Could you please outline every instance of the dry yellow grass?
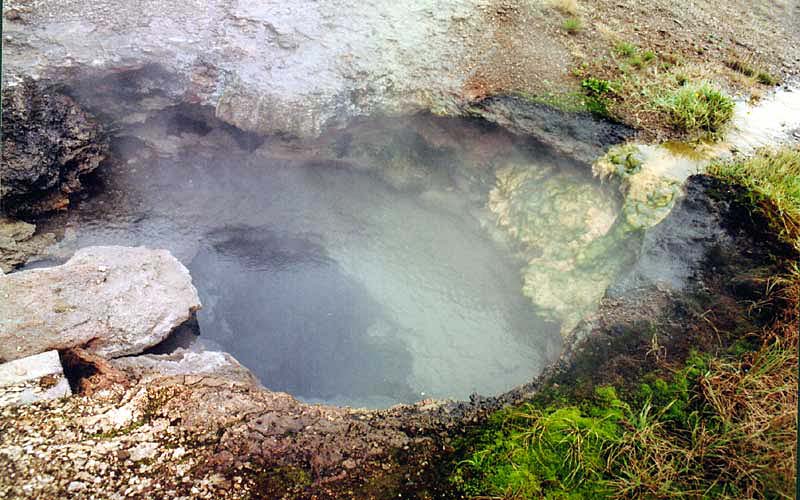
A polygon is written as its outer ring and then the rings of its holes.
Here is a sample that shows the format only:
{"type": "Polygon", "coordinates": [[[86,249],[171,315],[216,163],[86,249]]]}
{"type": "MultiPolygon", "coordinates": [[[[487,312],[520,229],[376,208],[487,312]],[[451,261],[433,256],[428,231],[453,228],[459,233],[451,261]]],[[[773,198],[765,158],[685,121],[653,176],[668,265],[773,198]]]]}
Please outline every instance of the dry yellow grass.
{"type": "Polygon", "coordinates": [[[577,0],[550,0],[550,6],[563,13],[572,16],[578,16],[579,10],[577,0]]]}

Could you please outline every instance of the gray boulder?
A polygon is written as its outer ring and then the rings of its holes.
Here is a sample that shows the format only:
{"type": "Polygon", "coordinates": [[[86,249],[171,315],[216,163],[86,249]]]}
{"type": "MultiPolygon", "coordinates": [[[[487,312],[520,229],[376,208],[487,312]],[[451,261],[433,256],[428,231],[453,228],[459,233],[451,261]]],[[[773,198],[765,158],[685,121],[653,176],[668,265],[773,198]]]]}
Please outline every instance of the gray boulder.
{"type": "Polygon", "coordinates": [[[79,250],[66,264],[56,267],[24,271],[0,277],[0,361],[8,361],[54,349],[80,347],[104,357],[109,358],[139,353],[163,340],[178,326],[188,320],[201,305],[187,269],[167,251],[124,247],[90,247],[79,250]]]}

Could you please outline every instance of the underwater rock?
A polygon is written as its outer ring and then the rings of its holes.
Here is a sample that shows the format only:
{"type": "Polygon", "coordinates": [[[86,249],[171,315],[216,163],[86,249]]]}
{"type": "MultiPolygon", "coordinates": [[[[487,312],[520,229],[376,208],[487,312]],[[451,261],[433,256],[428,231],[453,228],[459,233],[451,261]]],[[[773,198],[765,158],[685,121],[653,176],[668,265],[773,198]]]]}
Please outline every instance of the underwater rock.
{"type": "Polygon", "coordinates": [[[2,131],[3,135],[2,158],[0,164],[0,210],[12,214],[37,214],[64,208],[69,204],[69,195],[83,188],[79,177],[94,170],[107,156],[109,149],[108,142],[94,118],[83,110],[73,99],[46,82],[25,79],[18,84],[3,89],[2,131]]]}
{"type": "Polygon", "coordinates": [[[593,173],[602,180],[617,183],[620,192],[624,198],[622,211],[624,224],[629,232],[654,227],[668,216],[682,192],[682,184],[692,171],[699,170],[703,163],[699,158],[674,154],[665,146],[654,146],[631,144],[626,144],[613,147],[604,155],[596,160],[592,166],[593,173]]]}
{"type": "Polygon", "coordinates": [[[79,250],[65,265],[24,271],[0,277],[0,360],[12,360],[54,349],[80,347],[105,357],[115,357],[138,353],[162,341],[178,326],[188,320],[200,306],[199,298],[186,268],[167,251],[124,247],[90,247],[79,250]]]}
{"type": "Polygon", "coordinates": [[[599,185],[553,168],[513,163],[497,170],[495,187],[490,191],[488,206],[495,216],[496,223],[518,247],[527,264],[523,270],[523,293],[529,297],[539,312],[552,321],[560,322],[562,336],[566,337],[584,316],[597,306],[608,285],[630,256],[623,246],[628,236],[618,230],[617,217],[619,206],[618,201],[599,185]]]}

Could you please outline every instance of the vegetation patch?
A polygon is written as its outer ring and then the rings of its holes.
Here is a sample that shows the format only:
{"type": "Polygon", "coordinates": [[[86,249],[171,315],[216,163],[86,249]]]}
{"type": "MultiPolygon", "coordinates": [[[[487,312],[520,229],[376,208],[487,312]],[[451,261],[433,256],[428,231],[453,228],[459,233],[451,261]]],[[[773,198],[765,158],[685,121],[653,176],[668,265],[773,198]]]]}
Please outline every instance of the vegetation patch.
{"type": "Polygon", "coordinates": [[[562,28],[569,34],[575,34],[579,32],[582,28],[582,22],[580,18],[576,17],[571,17],[564,20],[562,24],[562,28]]]}
{"type": "Polygon", "coordinates": [[[731,98],[707,82],[697,84],[685,84],[675,91],[658,101],[659,106],[668,112],[671,123],[680,130],[689,133],[700,131],[718,136],[722,128],[733,117],[734,104],[731,98]]]}
{"type": "MultiPolygon", "coordinates": [[[[496,412],[487,424],[458,442],[459,461],[453,465],[450,481],[465,497],[517,499],[649,498],[792,498],[795,486],[798,374],[798,322],[800,318],[800,263],[780,261],[780,273],[749,270],[747,279],[765,288],[761,296],[718,325],[709,319],[706,326],[686,324],[687,332],[699,328],[708,330],[687,357],[682,357],[660,344],[658,328],[631,331],[632,336],[651,339],[647,357],[657,360],[646,368],[632,358],[635,368],[625,378],[600,376],[599,386],[578,376],[560,377],[550,383],[525,404],[496,412]]],[[[765,220],[781,240],[800,252],[800,149],[785,149],[778,151],[762,151],[753,158],[712,165],[709,174],[736,188],[738,203],[755,215],[753,225],[765,220]]],[[[724,306],[716,299],[697,297],[699,307],[718,314],[724,306]]],[[[620,158],[627,159],[627,151],[619,149],[620,158]]],[[[631,349],[634,341],[622,340],[631,349]]]]}
{"type": "MultiPolygon", "coordinates": [[[[621,396],[613,386],[598,387],[592,397],[582,398],[573,393],[553,388],[521,407],[504,410],[494,415],[489,425],[467,445],[471,453],[457,466],[450,480],[467,495],[514,499],[575,498],[789,498],[794,486],[795,436],[797,373],[797,330],[794,317],[763,333],[758,350],[741,355],[735,349],[719,356],[696,354],[669,378],[651,372],[635,392],[621,396]]],[[[800,276],[792,276],[796,296],[800,276]]]]}
{"type": "Polygon", "coordinates": [[[750,204],[769,221],[771,228],[785,241],[800,251],[800,149],[785,148],[776,151],[767,149],[761,151],[751,158],[743,160],[714,163],[707,169],[710,174],[731,183],[744,186],[750,204]]]}
{"type": "Polygon", "coordinates": [[[306,490],[312,483],[311,477],[307,471],[298,467],[289,465],[265,469],[261,470],[254,474],[253,480],[255,484],[254,490],[259,494],[252,497],[257,498],[265,498],[261,495],[275,495],[271,498],[282,498],[286,499],[307,498],[307,494],[306,490]]]}
{"type": "Polygon", "coordinates": [[[740,58],[732,58],[724,62],[726,66],[736,72],[750,78],[754,78],[758,83],[769,86],[775,86],[780,80],[766,70],[756,69],[750,62],[740,58]]]}
{"type": "Polygon", "coordinates": [[[545,105],[565,112],[572,113],[588,112],[603,118],[612,118],[608,111],[608,105],[610,101],[606,95],[593,93],[587,90],[583,93],[578,92],[562,93],[558,94],[554,93],[550,93],[541,95],[535,95],[519,92],[513,94],[532,103],[545,105]]]}
{"type": "MultiPolygon", "coordinates": [[[[710,81],[708,72],[701,67],[687,63],[682,57],[666,52],[660,52],[626,41],[617,41],[603,56],[584,61],[572,72],[583,83],[590,81],[602,81],[613,82],[613,92],[606,94],[603,101],[605,114],[609,117],[638,129],[642,140],[648,141],[653,140],[661,141],[675,139],[720,139],[723,125],[732,119],[734,106],[732,99],[710,81]]],[[[751,85],[755,84],[758,72],[754,69],[751,85]]],[[[764,78],[767,82],[769,75],[765,74],[764,78]]]]}
{"type": "Polygon", "coordinates": [[[760,83],[764,85],[771,86],[777,85],[779,82],[778,78],[774,76],[768,72],[764,71],[759,71],[756,76],[756,80],[760,83]]]}

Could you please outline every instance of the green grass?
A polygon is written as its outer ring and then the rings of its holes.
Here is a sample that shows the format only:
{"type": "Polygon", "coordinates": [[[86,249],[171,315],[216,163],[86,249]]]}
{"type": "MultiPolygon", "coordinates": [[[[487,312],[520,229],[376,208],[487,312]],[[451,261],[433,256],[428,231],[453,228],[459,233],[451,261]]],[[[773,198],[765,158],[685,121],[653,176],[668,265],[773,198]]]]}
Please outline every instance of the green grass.
{"type": "Polygon", "coordinates": [[[722,128],[733,117],[734,104],[731,98],[707,82],[697,84],[687,83],[675,91],[657,101],[658,105],[668,113],[672,125],[685,133],[703,132],[717,138],[722,128]]]}
{"type": "MultiPolygon", "coordinates": [[[[617,56],[622,58],[627,65],[638,70],[645,68],[646,66],[657,58],[657,54],[653,50],[640,51],[639,47],[629,42],[620,42],[615,45],[614,50],[617,56]]],[[[622,68],[624,72],[624,65],[622,68]]]]}
{"type": "Polygon", "coordinates": [[[562,24],[562,28],[569,34],[575,34],[581,31],[583,25],[581,19],[577,17],[571,17],[564,20],[562,24]]]}
{"type": "Polygon", "coordinates": [[[615,52],[620,56],[625,57],[630,57],[634,55],[638,52],[638,48],[634,44],[627,42],[622,41],[616,44],[614,48],[615,52]]]}
{"type": "Polygon", "coordinates": [[[743,186],[746,190],[751,205],[766,217],[774,231],[778,233],[782,239],[800,251],[800,150],[788,148],[778,150],[763,150],[751,158],[738,161],[718,162],[709,166],[708,173],[722,179],[743,186]]]}
{"type": "Polygon", "coordinates": [[[582,80],[581,86],[589,95],[598,96],[602,96],[615,93],[615,86],[613,82],[607,80],[590,77],[582,80]]]}
{"type": "MultiPolygon", "coordinates": [[[[795,483],[798,381],[798,323],[800,319],[800,263],[793,263],[783,275],[770,277],[766,301],[783,305],[769,324],[738,333],[723,351],[695,352],[677,366],[673,360],[667,369],[654,365],[643,377],[622,387],[602,386],[587,395],[584,380],[546,386],[526,404],[495,412],[487,425],[457,443],[463,459],[453,467],[450,482],[466,497],[499,499],[698,498],[742,499],[755,498],[793,498],[795,483]]],[[[765,150],[748,159],[712,164],[708,173],[743,189],[742,201],[765,216],[780,237],[800,252],[800,149],[785,148],[777,151],[765,150]]],[[[653,352],[661,352],[653,332],[653,352]]]]}
{"type": "Polygon", "coordinates": [[[769,73],[765,71],[760,71],[756,76],[756,80],[760,83],[764,85],[773,86],[778,84],[779,82],[778,78],[775,77],[769,73]]]}
{"type": "Polygon", "coordinates": [[[796,391],[796,327],[793,335],[768,337],[759,351],[746,353],[740,361],[733,355],[721,356],[695,355],[669,379],[650,374],[635,392],[622,398],[612,386],[598,387],[593,395],[582,398],[566,393],[552,392],[518,408],[502,410],[493,416],[489,426],[469,443],[470,454],[456,467],[450,481],[468,496],[516,499],[673,498],[785,498],[793,488],[794,399],[796,391]]]}
{"type": "Polygon", "coordinates": [[[607,106],[607,99],[604,93],[598,94],[592,93],[587,91],[586,93],[570,92],[572,93],[535,95],[520,92],[515,94],[519,97],[531,102],[548,106],[565,112],[572,113],[588,112],[603,118],[609,118],[607,106]]]}

